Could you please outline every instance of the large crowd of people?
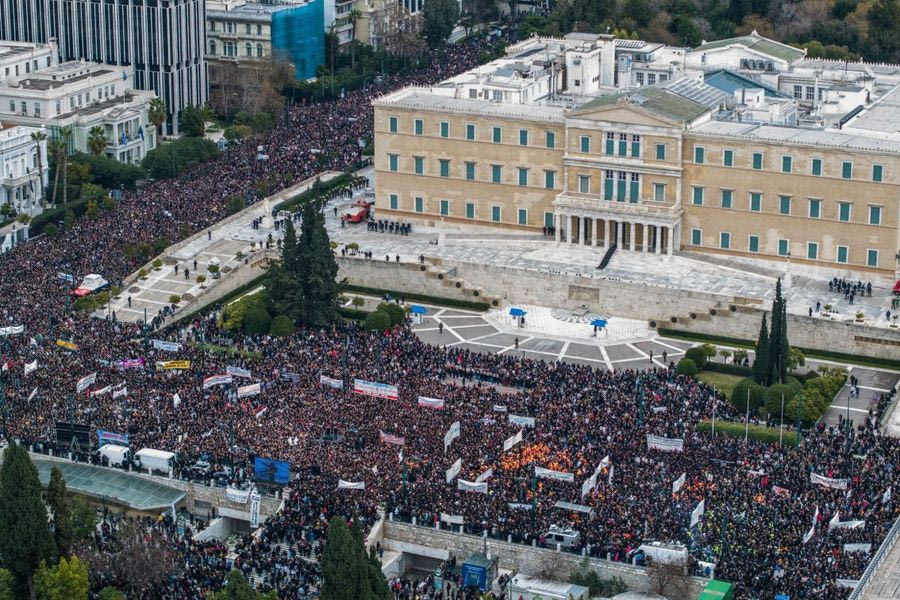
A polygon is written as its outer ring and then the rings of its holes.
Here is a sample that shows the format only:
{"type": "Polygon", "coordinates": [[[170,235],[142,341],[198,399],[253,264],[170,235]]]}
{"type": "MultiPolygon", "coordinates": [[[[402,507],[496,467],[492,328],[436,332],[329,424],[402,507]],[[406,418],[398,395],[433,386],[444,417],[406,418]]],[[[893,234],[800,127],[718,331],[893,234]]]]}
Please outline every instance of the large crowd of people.
{"type": "MultiPolygon", "coordinates": [[[[128,435],[131,447],[176,451],[181,472],[204,454],[217,464],[230,464],[233,485],[248,479],[255,456],[287,461],[298,477],[290,484],[283,510],[235,546],[235,565],[262,589],[278,589],[282,599],[306,598],[319,586],[317,559],[330,516],[357,516],[365,529],[372,525],[381,506],[391,518],[432,526],[446,516],[444,526],[523,543],[543,543],[552,525],[577,531],[572,551],[619,561],[630,560],[641,544],[655,539],[685,545],[695,565],[714,563],[715,576],[737,583],[739,599],[789,594],[791,598],[843,599],[899,514],[891,492],[900,455],[898,440],[879,435],[879,414],[869,415],[851,432],[815,427],[797,448],[711,436],[696,429],[702,418],[741,419],[709,388],[666,367],[645,372],[596,370],[590,367],[426,345],[405,325],[379,335],[344,324],[282,338],[249,336],[217,328],[215,312],[155,336],[181,346],[164,350],[150,343],[137,325],[91,318],[69,311],[67,285],[57,275],[97,273],[119,282],[140,265],[125,249],[137,242],[174,241],[223,217],[228,197],[255,193],[255,183],[265,179],[277,190],[325,169],[344,169],[359,159],[359,139],[372,133],[372,98],[399,85],[431,83],[472,66],[487,42],[475,40],[426,57],[425,65],[411,76],[393,77],[332,102],[293,106],[266,142],[269,161],[258,163],[254,149],[240,147],[175,179],[126,196],[113,211],[84,219],[52,238],[43,237],[0,257],[0,327],[9,328],[0,339],[5,397],[3,425],[9,436],[43,449],[55,446],[55,423],[70,421],[128,435]],[[353,393],[354,378],[396,386],[397,398],[353,393]],[[249,370],[229,385],[204,388],[203,379],[226,372],[228,366],[249,370]],[[259,393],[237,400],[235,387],[260,382],[259,393]],[[209,352],[210,345],[238,348],[243,358],[209,352]],[[190,360],[189,369],[157,368],[156,362],[190,360]],[[94,373],[97,380],[78,392],[78,381],[94,373]],[[648,442],[648,435],[663,437],[664,452],[648,442]],[[591,513],[556,506],[559,501],[586,507],[591,513]],[[673,494],[673,483],[683,474],[683,484],[673,494]]],[[[228,567],[225,545],[158,534],[175,545],[185,567],[163,586],[139,591],[146,598],[202,598],[206,590],[220,588],[228,567]]]]}

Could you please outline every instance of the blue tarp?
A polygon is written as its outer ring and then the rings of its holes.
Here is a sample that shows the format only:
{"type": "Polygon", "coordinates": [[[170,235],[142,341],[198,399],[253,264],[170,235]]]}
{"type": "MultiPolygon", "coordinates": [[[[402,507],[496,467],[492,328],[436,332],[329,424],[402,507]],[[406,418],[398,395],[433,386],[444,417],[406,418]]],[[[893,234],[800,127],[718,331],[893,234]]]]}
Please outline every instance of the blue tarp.
{"type": "Polygon", "coordinates": [[[427,313],[427,309],[425,307],[417,305],[412,305],[411,308],[411,312],[414,314],[425,314],[427,313]]]}
{"type": "Polygon", "coordinates": [[[527,311],[525,311],[519,308],[511,308],[509,312],[510,315],[518,317],[519,316],[523,316],[527,314],[527,311]]]}
{"type": "Polygon", "coordinates": [[[607,320],[603,319],[595,319],[591,324],[596,327],[600,327],[601,328],[606,326],[607,324],[607,320]]]}

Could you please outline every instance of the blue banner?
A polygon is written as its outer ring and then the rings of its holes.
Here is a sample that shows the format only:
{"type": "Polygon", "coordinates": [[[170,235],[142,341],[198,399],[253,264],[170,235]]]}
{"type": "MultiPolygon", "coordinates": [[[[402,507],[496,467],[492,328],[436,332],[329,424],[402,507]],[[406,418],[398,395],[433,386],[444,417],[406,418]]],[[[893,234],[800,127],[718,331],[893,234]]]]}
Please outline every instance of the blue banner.
{"type": "Polygon", "coordinates": [[[97,429],[98,442],[98,446],[102,446],[106,444],[113,444],[127,446],[129,438],[127,434],[123,434],[101,430],[97,429]]]}

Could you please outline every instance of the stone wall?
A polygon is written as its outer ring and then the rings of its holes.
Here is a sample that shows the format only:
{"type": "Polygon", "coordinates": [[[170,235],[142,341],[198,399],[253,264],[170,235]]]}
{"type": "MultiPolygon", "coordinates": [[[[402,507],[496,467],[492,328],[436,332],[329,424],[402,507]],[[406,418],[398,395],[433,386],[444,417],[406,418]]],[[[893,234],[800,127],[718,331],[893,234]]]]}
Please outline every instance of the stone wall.
{"type": "MultiPolygon", "coordinates": [[[[422,271],[420,265],[366,260],[353,257],[338,258],[340,277],[354,284],[453,298],[490,301],[499,298],[510,303],[532,304],[574,309],[582,307],[597,313],[647,321],[654,325],[684,331],[752,340],[756,338],[764,306],[756,299],[613,280],[480,264],[437,261],[422,271]],[[447,274],[439,280],[437,274],[447,274]]],[[[900,359],[900,330],[791,314],[788,325],[791,343],[798,347],[841,352],[856,355],[900,359]]]]}
{"type": "MultiPolygon", "coordinates": [[[[486,544],[490,555],[497,558],[499,567],[514,572],[524,572],[537,575],[541,569],[556,573],[555,579],[563,579],[583,561],[584,557],[570,553],[504,542],[490,538],[463,534],[389,520],[385,522],[384,549],[402,552],[415,553],[417,548],[431,549],[431,553],[425,550],[426,555],[442,559],[445,550],[459,559],[464,559],[474,552],[483,552],[486,544]]],[[[647,568],[592,558],[587,561],[602,579],[621,578],[630,590],[647,591],[651,587],[647,568]]],[[[686,598],[695,599],[705,586],[707,580],[691,577],[685,579],[689,591],[686,598]]],[[[681,600],[673,596],[671,600],[681,600]]]]}

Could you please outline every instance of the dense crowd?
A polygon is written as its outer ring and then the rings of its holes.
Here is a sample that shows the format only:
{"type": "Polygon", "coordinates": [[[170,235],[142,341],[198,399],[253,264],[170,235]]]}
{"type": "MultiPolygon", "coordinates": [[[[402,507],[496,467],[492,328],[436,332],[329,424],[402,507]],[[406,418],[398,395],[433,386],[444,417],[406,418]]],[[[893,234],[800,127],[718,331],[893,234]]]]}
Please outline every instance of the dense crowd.
{"type": "MultiPolygon", "coordinates": [[[[182,345],[176,352],[153,348],[135,325],[87,318],[67,311],[67,288],[57,273],[99,273],[117,282],[140,265],[125,249],[139,242],[174,241],[223,217],[229,196],[254,197],[257,182],[266,179],[275,191],[325,169],[344,169],[359,159],[359,138],[372,135],[372,98],[399,85],[431,83],[473,65],[485,42],[473,41],[426,58],[426,65],[411,76],[394,77],[330,103],[292,106],[266,143],[269,161],[257,162],[254,149],[240,147],[171,181],[156,182],[139,194],[129,194],[112,212],[81,221],[55,238],[41,238],[0,257],[0,327],[24,326],[24,332],[0,337],[6,399],[4,424],[11,436],[42,447],[54,446],[56,422],[72,419],[91,428],[129,434],[131,447],[176,451],[184,468],[205,453],[216,463],[233,465],[232,483],[240,486],[256,455],[287,461],[298,476],[289,488],[284,510],[237,544],[235,564],[263,589],[276,587],[285,599],[306,598],[318,585],[317,557],[329,517],[357,515],[367,530],[382,504],[389,516],[431,526],[447,514],[454,528],[524,543],[543,543],[552,524],[579,532],[571,551],[628,561],[644,541],[659,540],[685,544],[695,564],[716,562],[715,575],[737,582],[740,599],[787,593],[793,598],[841,599],[849,592],[838,580],[856,580],[898,514],[890,492],[900,451],[897,440],[878,435],[879,415],[870,415],[851,433],[817,427],[797,449],[699,434],[696,423],[714,413],[718,419],[741,419],[707,387],[668,369],[608,372],[576,365],[426,346],[405,326],[381,335],[342,325],[326,330],[304,330],[289,338],[249,337],[218,329],[214,313],[159,336],[182,345]],[[349,388],[354,377],[398,386],[396,400],[355,394],[349,388]],[[251,372],[228,386],[203,387],[203,378],[224,373],[229,365],[251,372]],[[648,447],[647,434],[683,442],[683,451],[664,452],[648,447]],[[199,343],[241,349],[243,358],[230,358],[204,350],[199,343]],[[262,385],[259,394],[236,400],[233,388],[256,381],[262,385]],[[846,490],[811,483],[811,474],[846,480],[846,490]],[[156,361],[191,360],[188,370],[155,368],[156,361]],[[588,507],[593,515],[554,507],[559,500],[588,507]],[[76,395],[78,380],[96,371],[95,383],[76,395]],[[693,528],[690,517],[702,500],[706,510],[693,528]],[[345,381],[345,390],[321,383],[321,376],[345,381]],[[364,484],[366,489],[337,489],[338,480],[364,484]],[[538,478],[538,468],[556,472],[555,478],[538,478]],[[457,421],[459,438],[444,441],[457,421]],[[456,460],[462,461],[458,474],[447,477],[456,460]],[[672,485],[684,473],[684,483],[675,494],[672,485]],[[583,481],[597,479],[581,495],[583,481]],[[832,526],[855,520],[862,525],[832,526]],[[815,520],[813,536],[803,540],[815,520]]],[[[205,590],[220,587],[229,562],[225,544],[178,538],[165,528],[154,534],[174,545],[185,567],[175,579],[137,594],[150,598],[201,598],[205,590]]],[[[395,591],[399,598],[411,588],[403,583],[395,591]]]]}

